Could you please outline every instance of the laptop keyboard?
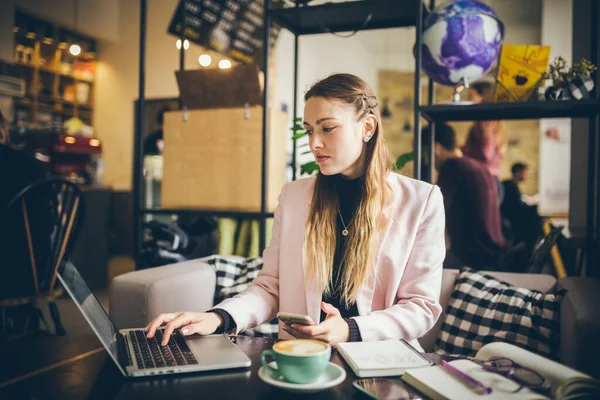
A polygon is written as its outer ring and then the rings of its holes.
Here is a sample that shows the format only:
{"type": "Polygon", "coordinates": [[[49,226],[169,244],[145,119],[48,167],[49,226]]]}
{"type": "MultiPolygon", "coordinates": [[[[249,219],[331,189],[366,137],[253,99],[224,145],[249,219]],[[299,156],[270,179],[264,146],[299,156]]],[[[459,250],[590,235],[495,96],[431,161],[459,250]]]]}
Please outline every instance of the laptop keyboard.
{"type": "Polygon", "coordinates": [[[129,336],[134,348],[134,353],[137,363],[139,369],[158,368],[172,366],[193,365],[198,363],[188,346],[183,336],[177,331],[172,334],[167,346],[162,346],[163,330],[157,330],[155,336],[149,340],[142,329],[141,330],[129,331],[129,336]]]}

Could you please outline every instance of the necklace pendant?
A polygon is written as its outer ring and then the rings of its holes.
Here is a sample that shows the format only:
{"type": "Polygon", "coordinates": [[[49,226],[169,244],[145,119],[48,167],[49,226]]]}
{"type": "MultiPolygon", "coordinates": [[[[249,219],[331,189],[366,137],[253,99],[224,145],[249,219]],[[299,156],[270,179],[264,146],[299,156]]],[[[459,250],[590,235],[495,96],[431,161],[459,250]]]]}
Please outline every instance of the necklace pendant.
{"type": "Polygon", "coordinates": [[[342,232],[343,237],[344,236],[347,236],[348,234],[348,230],[346,229],[345,228],[342,232]]]}

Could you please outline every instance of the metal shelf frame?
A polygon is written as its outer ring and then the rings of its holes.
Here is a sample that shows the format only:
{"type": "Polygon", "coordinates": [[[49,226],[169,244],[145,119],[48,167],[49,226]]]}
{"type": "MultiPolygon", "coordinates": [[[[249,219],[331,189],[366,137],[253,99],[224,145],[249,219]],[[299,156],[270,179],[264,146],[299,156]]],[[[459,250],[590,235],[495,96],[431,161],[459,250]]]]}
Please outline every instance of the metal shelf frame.
{"type": "MultiPolygon", "coordinates": [[[[552,101],[543,101],[528,103],[501,103],[464,106],[460,105],[432,105],[431,96],[427,105],[421,105],[421,85],[422,61],[421,48],[423,41],[423,28],[422,24],[423,4],[418,12],[415,55],[414,155],[415,165],[415,178],[432,182],[433,167],[427,177],[422,177],[421,164],[422,139],[420,122],[422,117],[428,120],[432,128],[430,137],[426,138],[430,144],[434,143],[436,123],[451,121],[496,120],[508,119],[512,120],[550,118],[586,118],[588,122],[588,132],[586,222],[585,254],[587,275],[596,276],[600,275],[600,250],[599,246],[600,230],[600,208],[598,199],[600,194],[600,125],[600,90],[597,84],[588,100],[552,101]]],[[[596,65],[600,65],[600,55],[598,49],[598,16],[600,7],[598,2],[590,1],[590,22],[591,32],[590,49],[591,61],[596,65]]],[[[431,165],[434,165],[434,152],[430,152],[431,165]]],[[[597,82],[595,78],[597,71],[591,77],[597,82]]]]}

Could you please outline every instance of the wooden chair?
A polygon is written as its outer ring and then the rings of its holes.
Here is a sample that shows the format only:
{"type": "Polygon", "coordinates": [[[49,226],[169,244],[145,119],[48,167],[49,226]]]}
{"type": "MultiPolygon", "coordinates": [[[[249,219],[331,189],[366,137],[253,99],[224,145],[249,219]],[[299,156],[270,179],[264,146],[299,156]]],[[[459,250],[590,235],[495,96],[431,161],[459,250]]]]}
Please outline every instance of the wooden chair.
{"type": "MultiPolygon", "coordinates": [[[[554,267],[555,274],[558,279],[567,277],[568,276],[560,251],[558,244],[555,243],[551,249],[551,255],[552,263],[554,267]]],[[[559,228],[559,235],[557,235],[557,241],[562,231],[562,227],[558,226],[554,226],[550,217],[543,223],[543,227],[542,227],[544,235],[548,235],[553,231],[551,230],[559,228]]]]}
{"type": "Polygon", "coordinates": [[[550,225],[545,226],[544,233],[545,235],[537,244],[533,252],[526,272],[533,273],[542,273],[545,267],[551,262],[555,268],[553,257],[554,256],[553,252],[557,252],[556,247],[556,243],[560,235],[563,228],[562,226],[555,227],[549,230],[550,225]]]}
{"type": "Polygon", "coordinates": [[[47,303],[54,328],[54,334],[61,335],[65,333],[55,301],[62,293],[62,288],[57,283],[57,270],[63,260],[68,259],[83,220],[84,206],[81,192],[77,185],[60,178],[52,178],[44,181],[34,183],[24,189],[13,198],[0,216],[0,255],[2,262],[0,269],[2,280],[0,287],[0,328],[1,342],[21,337],[37,331],[40,319],[46,324],[39,306],[47,303]]]}

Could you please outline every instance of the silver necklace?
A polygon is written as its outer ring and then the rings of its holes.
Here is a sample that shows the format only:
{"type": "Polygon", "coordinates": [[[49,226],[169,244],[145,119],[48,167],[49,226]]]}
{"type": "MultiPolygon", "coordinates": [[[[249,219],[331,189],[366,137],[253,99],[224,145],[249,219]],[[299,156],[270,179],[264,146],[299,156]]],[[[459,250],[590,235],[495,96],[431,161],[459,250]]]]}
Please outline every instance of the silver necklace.
{"type": "Polygon", "coordinates": [[[340,219],[344,228],[342,231],[342,235],[345,236],[347,236],[349,232],[348,231],[348,227],[352,224],[353,220],[351,220],[347,227],[345,224],[340,210],[338,206],[338,213],[340,217],[340,219]]]}

